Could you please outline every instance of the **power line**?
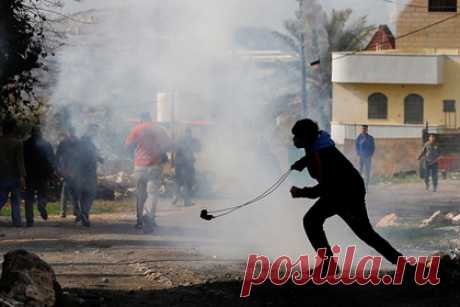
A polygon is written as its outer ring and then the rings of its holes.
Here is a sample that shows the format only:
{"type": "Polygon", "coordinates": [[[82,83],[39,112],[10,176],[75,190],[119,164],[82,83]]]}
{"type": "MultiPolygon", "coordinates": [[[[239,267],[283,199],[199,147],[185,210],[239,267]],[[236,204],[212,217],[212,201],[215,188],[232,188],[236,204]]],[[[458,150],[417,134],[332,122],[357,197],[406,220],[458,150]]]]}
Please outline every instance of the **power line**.
{"type": "MultiPolygon", "coordinates": [[[[395,41],[399,40],[426,30],[431,28],[448,21],[457,17],[460,16],[460,13],[456,13],[455,15],[452,15],[448,17],[438,21],[422,27],[399,36],[395,37],[395,41]]],[[[332,59],[333,61],[341,59],[348,56],[354,55],[359,52],[364,51],[362,50],[358,50],[356,51],[352,51],[352,52],[332,59]]]]}

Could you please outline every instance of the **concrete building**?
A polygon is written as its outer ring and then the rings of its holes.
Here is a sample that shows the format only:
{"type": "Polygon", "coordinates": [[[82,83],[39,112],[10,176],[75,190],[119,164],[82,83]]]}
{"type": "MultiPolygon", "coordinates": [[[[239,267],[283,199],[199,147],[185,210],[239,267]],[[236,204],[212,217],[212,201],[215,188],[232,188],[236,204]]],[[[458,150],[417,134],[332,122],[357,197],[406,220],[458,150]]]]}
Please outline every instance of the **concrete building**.
{"type": "Polygon", "coordinates": [[[401,13],[396,25],[395,49],[374,47],[364,52],[333,53],[333,105],[332,134],[337,143],[343,146],[347,155],[354,155],[354,140],[359,132],[359,126],[363,124],[369,125],[369,132],[376,137],[377,149],[375,164],[375,173],[389,175],[399,172],[417,169],[417,154],[422,146],[421,137],[426,121],[430,126],[432,132],[436,132],[459,128],[460,124],[456,109],[456,103],[460,98],[460,88],[457,83],[460,78],[460,17],[457,13],[457,1],[437,0],[412,0],[401,13]]]}

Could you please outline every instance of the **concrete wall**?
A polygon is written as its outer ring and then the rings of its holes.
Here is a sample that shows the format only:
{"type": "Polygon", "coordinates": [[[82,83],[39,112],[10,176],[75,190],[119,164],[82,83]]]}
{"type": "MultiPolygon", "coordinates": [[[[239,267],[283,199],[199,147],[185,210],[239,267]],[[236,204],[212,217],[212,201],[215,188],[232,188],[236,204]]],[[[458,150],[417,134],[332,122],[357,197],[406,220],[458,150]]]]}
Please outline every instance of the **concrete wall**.
{"type": "MultiPolygon", "coordinates": [[[[458,86],[458,80],[460,80],[460,56],[446,56],[444,63],[444,69],[443,84],[438,85],[384,84],[346,83],[333,83],[333,115],[332,122],[342,124],[358,124],[381,125],[395,124],[400,125],[404,124],[404,100],[407,95],[414,93],[420,95],[424,98],[424,121],[428,121],[432,125],[444,125],[445,121],[445,114],[443,111],[443,100],[448,99],[453,99],[457,101],[457,109],[460,109],[460,86],[458,86]],[[388,98],[388,118],[384,120],[369,120],[368,115],[367,100],[369,95],[378,92],[384,93],[388,98]]],[[[458,113],[453,116],[456,117],[457,127],[460,127],[460,120],[458,113]]]]}
{"type": "Polygon", "coordinates": [[[397,84],[425,84],[436,85],[443,83],[443,64],[444,56],[430,55],[420,55],[390,54],[374,52],[370,53],[354,53],[333,53],[332,72],[332,81],[338,83],[374,83],[397,84]]]}
{"type": "MultiPolygon", "coordinates": [[[[412,139],[375,139],[376,143],[376,152],[373,159],[373,174],[379,176],[391,176],[401,172],[414,171],[418,170],[418,163],[417,158],[422,148],[421,139],[419,138],[412,139]]],[[[355,140],[346,140],[342,150],[347,157],[358,167],[358,158],[355,152],[355,140]]]]}
{"type": "MultiPolygon", "coordinates": [[[[396,44],[397,49],[432,48],[460,48],[460,18],[457,17],[428,29],[415,34],[410,35],[404,38],[397,39],[396,44]]],[[[413,0],[408,2],[414,5],[423,7],[412,7],[406,6],[400,14],[396,26],[396,36],[398,37],[439,21],[456,14],[455,12],[428,12],[428,0],[413,0]]]]}

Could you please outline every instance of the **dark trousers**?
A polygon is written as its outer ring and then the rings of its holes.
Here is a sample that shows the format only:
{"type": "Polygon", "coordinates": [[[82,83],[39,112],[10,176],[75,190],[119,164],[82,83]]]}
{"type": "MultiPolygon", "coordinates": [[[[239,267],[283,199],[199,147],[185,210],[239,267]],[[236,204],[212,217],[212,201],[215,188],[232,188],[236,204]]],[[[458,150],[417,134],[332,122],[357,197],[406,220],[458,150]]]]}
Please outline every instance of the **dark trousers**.
{"type": "Polygon", "coordinates": [[[77,214],[79,214],[84,220],[89,221],[89,217],[92,206],[93,203],[96,196],[96,188],[90,187],[89,188],[85,188],[80,190],[79,197],[79,203],[80,207],[75,210],[78,210],[77,214]]]}
{"type": "Polygon", "coordinates": [[[430,178],[431,176],[434,189],[437,189],[438,183],[438,163],[435,163],[430,165],[429,166],[427,162],[425,169],[425,174],[424,178],[425,182],[427,188],[429,188],[430,178]]]}
{"type": "Polygon", "coordinates": [[[69,200],[71,201],[73,210],[73,215],[77,217],[80,213],[78,202],[78,199],[76,187],[69,181],[64,180],[62,186],[60,204],[60,210],[61,216],[65,217],[67,214],[67,204],[69,200]]]}
{"type": "Polygon", "coordinates": [[[188,206],[192,205],[191,199],[193,186],[195,181],[195,169],[193,164],[186,164],[184,165],[180,165],[176,166],[176,195],[177,199],[182,198],[184,201],[184,206],[188,206]]]}
{"type": "Polygon", "coordinates": [[[331,248],[327,240],[323,227],[325,220],[335,215],[339,215],[347,224],[359,238],[385,257],[391,263],[396,264],[398,257],[403,256],[384,239],[380,235],[375,232],[369,220],[364,200],[330,199],[321,198],[313,206],[304,217],[303,222],[307,236],[316,251],[320,248],[327,248],[326,256],[331,257],[333,254],[331,248]]]}
{"type": "Polygon", "coordinates": [[[10,197],[11,201],[11,211],[12,221],[13,225],[17,226],[21,226],[22,223],[20,206],[21,200],[21,190],[20,179],[16,180],[12,180],[0,181],[0,211],[4,206],[10,197]]]}
{"type": "Polygon", "coordinates": [[[25,205],[25,210],[26,220],[27,224],[34,224],[34,205],[36,199],[37,201],[37,206],[39,211],[46,210],[47,200],[47,180],[30,179],[26,180],[25,205]]]}

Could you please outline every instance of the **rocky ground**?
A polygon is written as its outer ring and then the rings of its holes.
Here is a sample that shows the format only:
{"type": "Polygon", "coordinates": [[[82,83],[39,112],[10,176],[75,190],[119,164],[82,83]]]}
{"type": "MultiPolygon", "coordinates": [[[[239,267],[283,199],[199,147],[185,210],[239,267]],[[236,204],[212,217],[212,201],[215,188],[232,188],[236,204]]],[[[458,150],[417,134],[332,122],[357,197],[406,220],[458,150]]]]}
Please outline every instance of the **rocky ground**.
{"type": "MultiPolygon", "coordinates": [[[[187,306],[281,305],[289,305],[309,302],[313,305],[370,305],[427,306],[445,306],[458,301],[459,296],[448,283],[435,287],[300,287],[288,286],[277,288],[268,285],[255,288],[252,297],[246,300],[239,299],[248,246],[233,239],[221,238],[219,232],[224,228],[235,228],[235,221],[230,217],[222,222],[223,228],[213,228],[197,217],[203,207],[214,208],[222,201],[210,200],[198,200],[196,206],[189,208],[171,205],[169,200],[163,200],[158,209],[158,222],[160,226],[153,235],[146,235],[134,228],[134,207],[129,203],[113,203],[110,212],[94,214],[92,228],[86,229],[74,224],[71,218],[63,219],[57,216],[51,216],[48,222],[37,221],[35,228],[14,228],[9,225],[9,218],[0,216],[0,250],[2,254],[15,249],[23,249],[35,253],[52,266],[68,300],[66,306],[139,306],[166,305],[187,306]]],[[[417,254],[430,254],[437,250],[445,250],[458,244],[459,225],[430,225],[424,228],[419,227],[420,223],[436,211],[460,213],[460,195],[458,191],[459,181],[443,181],[438,193],[426,192],[421,183],[380,184],[371,186],[368,198],[368,207],[372,222],[376,224],[384,215],[393,214],[397,217],[391,224],[379,229],[382,234],[406,253],[417,254]]],[[[304,213],[307,207],[295,207],[295,216],[304,213]]],[[[298,238],[303,238],[302,230],[295,223],[291,231],[299,231],[298,238]]],[[[267,224],[267,233],[273,230],[267,224]]],[[[275,236],[271,243],[277,245],[275,236]]],[[[287,243],[279,241],[280,247],[287,243]]]]}

